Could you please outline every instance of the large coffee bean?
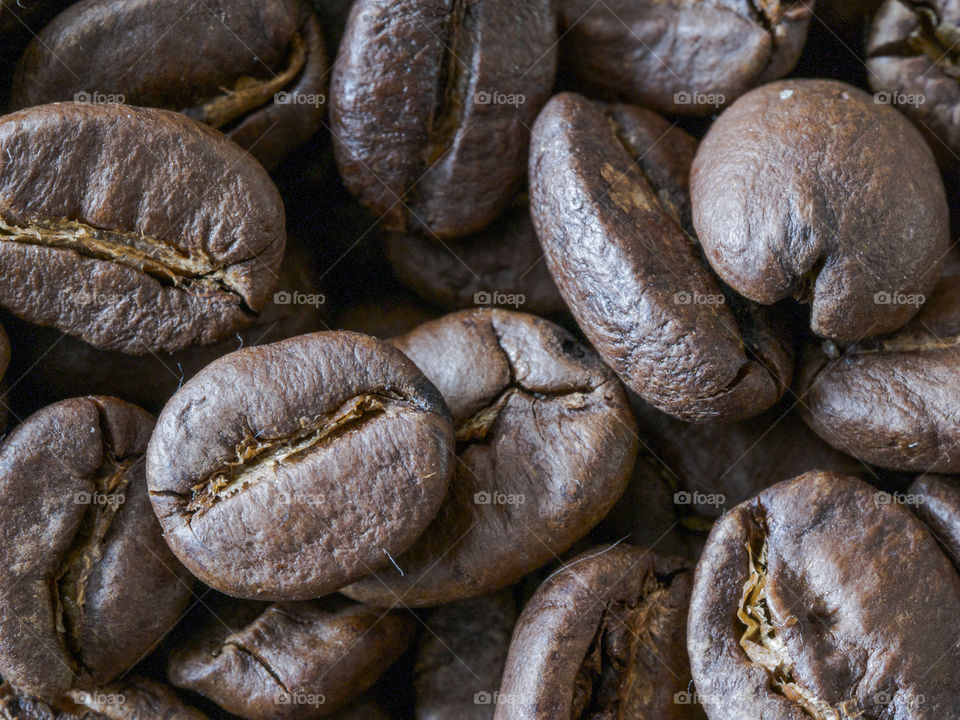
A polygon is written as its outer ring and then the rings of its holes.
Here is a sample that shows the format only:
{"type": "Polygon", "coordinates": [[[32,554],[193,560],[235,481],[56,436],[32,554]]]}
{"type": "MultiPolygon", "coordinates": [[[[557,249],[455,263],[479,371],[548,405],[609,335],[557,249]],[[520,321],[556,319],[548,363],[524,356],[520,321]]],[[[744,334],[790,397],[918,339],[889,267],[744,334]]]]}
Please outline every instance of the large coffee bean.
{"type": "Polygon", "coordinates": [[[509,585],[564,551],[600,521],[623,491],[637,452],[636,425],[621,384],[594,354],[553,323],[531,316],[502,310],[461,311],[427,324],[391,342],[411,358],[439,389],[453,413],[457,442],[457,458],[449,491],[435,519],[397,563],[343,590],[350,597],[376,605],[430,606],[489,592],[509,585]]]}
{"type": "Polygon", "coordinates": [[[52,701],[72,689],[85,690],[110,682],[138,662],[180,617],[192,593],[189,576],[166,547],[148,497],[142,460],[154,423],[152,417],[137,407],[109,397],[87,397],[63,401],[34,414],[13,431],[0,448],[0,551],[6,559],[0,568],[0,674],[19,691],[52,701]]]}
{"type": "Polygon", "coordinates": [[[899,720],[938,720],[960,716],[960,578],[927,529],[902,505],[881,503],[881,494],[861,481],[825,473],[811,473],[777,485],[725,515],[715,526],[697,569],[689,617],[688,644],[697,694],[711,720],[830,718],[895,718],[899,720]]]}
{"type": "Polygon", "coordinates": [[[684,701],[690,678],[685,642],[688,602],[693,576],[692,567],[678,559],[659,555],[643,548],[621,545],[597,547],[579,556],[548,578],[526,605],[515,628],[498,700],[496,720],[552,720],[556,718],[661,718],[665,720],[699,720],[704,717],[699,705],[684,701]]]}
{"type": "Polygon", "coordinates": [[[695,227],[710,263],[721,278],[742,295],[766,305],[790,297],[811,305],[810,329],[821,336],[846,343],[898,329],[917,312],[917,304],[889,301],[898,296],[930,293],[948,248],[948,215],[942,182],[931,152],[919,134],[901,114],[851,85],[827,80],[792,80],[768,84],[745,95],[719,117],[699,147],[690,175],[695,227]]]}
{"type": "Polygon", "coordinates": [[[334,68],[332,83],[332,127],[338,166],[349,189],[393,231],[424,229],[442,238],[467,236],[493,222],[509,203],[524,174],[530,128],[553,83],[556,63],[556,28],[549,0],[356,0],[334,68]]]}
{"type": "Polygon", "coordinates": [[[237,597],[272,599],[310,599],[329,593],[382,567],[409,547],[434,516],[446,491],[452,469],[453,427],[441,394],[403,354],[381,341],[351,332],[315,333],[232,353],[210,364],[179,391],[162,411],[147,454],[147,475],[153,503],[171,548],[191,571],[209,585],[237,597]]]}
{"type": "Polygon", "coordinates": [[[783,394],[792,372],[792,350],[781,326],[763,311],[724,291],[689,235],[688,173],[696,145],[694,139],[652,112],[627,106],[602,106],[572,93],[553,97],[536,122],[530,163],[531,207],[536,228],[550,270],[572,314],[603,359],[629,387],[658,408],[686,420],[738,419],[755,415],[774,404],[783,394]]]}
{"type": "Polygon", "coordinates": [[[562,60],[588,88],[608,99],[634,103],[665,113],[707,115],[757,85],[782,77],[792,70],[803,48],[813,12],[805,2],[754,2],[747,0],[553,0],[559,17],[562,60]]]}
{"type": "Polygon", "coordinates": [[[71,103],[35,107],[0,118],[0,306],[29,321],[53,326],[99,347],[138,354],[177,350],[192,344],[208,344],[225,339],[256,318],[275,282],[285,243],[283,202],[263,168],[224,136],[181,115],[163,110],[71,103]]]}

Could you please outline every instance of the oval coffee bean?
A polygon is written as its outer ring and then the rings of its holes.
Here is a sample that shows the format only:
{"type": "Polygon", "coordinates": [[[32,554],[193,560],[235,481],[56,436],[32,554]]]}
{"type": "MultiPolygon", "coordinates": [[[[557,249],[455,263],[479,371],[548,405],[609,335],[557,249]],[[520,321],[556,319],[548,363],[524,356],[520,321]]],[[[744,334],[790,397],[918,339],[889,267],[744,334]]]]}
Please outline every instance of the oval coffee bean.
{"type": "Polygon", "coordinates": [[[898,329],[916,313],[917,305],[890,300],[931,291],[949,246],[948,212],[942,182],[931,152],[919,134],[902,115],[852,86],[829,80],[792,80],[769,84],[745,95],[719,117],[701,144],[691,170],[691,187],[695,226],[708,259],[718,275],[738,293],[766,305],[790,297],[811,305],[810,329],[821,336],[846,343],[898,329]]]}
{"type": "Polygon", "coordinates": [[[940,720],[960,714],[960,649],[957,620],[960,615],[960,578],[923,524],[901,505],[880,503],[881,493],[861,481],[826,473],[811,473],[777,485],[723,516],[714,528],[697,569],[689,615],[688,646],[697,693],[711,720],[830,718],[896,718],[900,720],[940,720]]]}
{"type": "Polygon", "coordinates": [[[798,376],[798,392],[804,400],[800,409],[804,419],[823,439],[835,447],[866,462],[898,470],[960,473],[960,424],[957,419],[960,396],[960,367],[957,362],[957,350],[960,345],[960,287],[954,278],[945,278],[917,317],[898,332],[840,348],[808,348],[798,376]]]}
{"type": "Polygon", "coordinates": [[[524,176],[530,128],[554,81],[556,60],[554,15],[547,0],[358,0],[354,4],[333,72],[331,119],[338,167],[348,188],[393,231],[425,230],[442,238],[467,236],[491,224],[505,209],[524,176]]]}
{"type": "Polygon", "coordinates": [[[169,679],[177,687],[201,693],[226,710],[247,720],[293,720],[325,717],[365,691],[401,655],[412,640],[417,625],[411,613],[380,610],[334,598],[320,600],[274,603],[264,608],[257,603],[231,601],[235,608],[219,609],[184,644],[173,649],[166,668],[169,679]]]}
{"type": "Polygon", "coordinates": [[[64,697],[50,704],[38,699],[17,694],[8,684],[0,685],[0,716],[7,720],[206,720],[207,716],[182,702],[171,688],[144,677],[132,676],[124,680],[91,690],[74,690],[64,697]]]}
{"type": "Polygon", "coordinates": [[[431,631],[422,635],[417,654],[415,673],[416,705],[416,720],[492,720],[497,696],[517,615],[517,609],[512,590],[508,588],[495,594],[477,597],[439,607],[428,615],[425,621],[431,631]]]}
{"type": "Polygon", "coordinates": [[[685,647],[686,617],[693,571],[684,561],[626,545],[597,547],[577,557],[543,583],[524,608],[513,635],[495,716],[496,720],[553,720],[557,718],[663,718],[671,720],[699,720],[704,717],[699,705],[684,700],[691,676],[685,647]]]}
{"type": "Polygon", "coordinates": [[[110,397],[85,397],[58,402],[29,417],[0,445],[0,553],[7,559],[0,568],[0,674],[19,691],[51,701],[72,689],[84,690],[112,681],[139,661],[179,619],[191,595],[190,577],[169,552],[149,502],[144,474],[143,456],[154,424],[152,417],[135,406],[110,397]]]}
{"type": "Polygon", "coordinates": [[[957,78],[960,73],[960,60],[957,56],[955,44],[960,34],[960,4],[953,0],[935,0],[927,3],[887,0],[874,17],[867,49],[868,79],[878,101],[894,105],[910,119],[924,136],[943,167],[955,171],[960,167],[957,155],[960,151],[960,121],[957,116],[960,94],[957,78]]]}
{"type": "Polygon", "coordinates": [[[753,2],[749,0],[712,0],[697,2],[686,0],[607,0],[599,3],[588,0],[556,0],[563,59],[580,81],[607,99],[634,103],[668,114],[707,115],[757,85],[782,77],[792,70],[804,46],[812,12],[803,2],[753,2]]]}
{"type": "Polygon", "coordinates": [[[571,93],[554,97],[541,114],[534,129],[530,169],[532,215],[552,276],[580,327],[603,358],[629,388],[660,409],[685,420],[739,419],[760,413],[781,398],[792,372],[792,350],[782,331],[762,310],[727,296],[688,234],[687,176],[696,141],[650,111],[624,106],[603,106],[571,93]]]}
{"type": "Polygon", "coordinates": [[[269,168],[288,152],[310,138],[320,128],[325,107],[327,63],[319,21],[303,0],[275,0],[267,4],[248,0],[209,0],[199,4],[186,0],[84,0],[61,14],[34,39],[19,64],[12,94],[13,109],[66,100],[97,103],[124,103],[179,111],[223,131],[269,168]]]}
{"type": "Polygon", "coordinates": [[[530,216],[529,205],[525,198],[518,198],[492,226],[468,238],[440,243],[434,238],[420,234],[387,233],[386,238],[386,255],[394,272],[404,284],[429,302],[451,310],[470,308],[480,305],[506,306],[532,313],[548,315],[563,312],[566,307],[546,267],[530,216]]]}
{"type": "Polygon", "coordinates": [[[99,347],[137,354],[177,350],[192,344],[208,344],[222,340],[253,320],[273,287],[285,246],[283,202],[264,169],[224,136],[181,115],[163,110],[71,103],[37,106],[0,118],[0,306],[33,323],[53,326],[99,347]]]}
{"type": "Polygon", "coordinates": [[[161,414],[147,453],[147,475],[153,503],[171,549],[195,575],[216,589],[238,597],[270,599],[308,599],[327,594],[382,567],[408,547],[432,519],[445,494],[452,469],[453,427],[441,394],[403,354],[383,342],[353,332],[315,333],[232,353],[213,362],[175,394],[161,414]]]}
{"type": "Polygon", "coordinates": [[[533,316],[501,310],[473,310],[445,316],[391,341],[419,366],[443,394],[454,416],[457,442],[457,459],[448,495],[432,523],[405,554],[395,559],[400,572],[393,565],[341,591],[352,598],[375,605],[431,606],[490,592],[509,585],[563,552],[599,522],[622,493],[637,453],[636,425],[621,384],[599,359],[556,325],[533,316]]]}
{"type": "MultiPolygon", "coordinates": [[[[936,538],[956,568],[960,571],[960,479],[948,476],[924,475],[914,481],[908,490],[906,499],[914,511],[924,522],[936,538]]],[[[897,496],[890,496],[895,500],[897,496]]]]}

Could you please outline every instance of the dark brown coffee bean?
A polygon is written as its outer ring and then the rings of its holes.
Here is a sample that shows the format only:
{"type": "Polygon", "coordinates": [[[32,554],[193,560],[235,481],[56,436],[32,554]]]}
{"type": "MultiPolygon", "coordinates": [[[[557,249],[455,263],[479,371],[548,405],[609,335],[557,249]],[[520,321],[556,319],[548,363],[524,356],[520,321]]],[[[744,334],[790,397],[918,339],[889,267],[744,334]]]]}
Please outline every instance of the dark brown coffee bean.
{"type": "Polygon", "coordinates": [[[874,17],[868,45],[868,80],[879,101],[897,106],[927,139],[942,167],[955,171],[960,169],[960,162],[956,157],[960,150],[960,121],[957,117],[960,95],[957,78],[960,73],[960,59],[955,48],[960,32],[960,4],[954,0],[934,0],[930,2],[915,2],[907,0],[887,0],[874,17]]]}
{"type": "Polygon", "coordinates": [[[201,693],[232,713],[248,720],[294,720],[325,717],[365,691],[401,655],[412,640],[417,623],[409,612],[380,610],[334,598],[321,600],[276,603],[263,607],[258,603],[232,602],[241,608],[225,612],[221,609],[171,654],[166,672],[173,685],[201,693]]]}
{"type": "Polygon", "coordinates": [[[62,401],[29,417],[0,445],[0,552],[7,559],[0,568],[0,674],[18,690],[51,701],[71,689],[87,689],[109,682],[138,662],[179,618],[190,597],[190,577],[167,549],[149,502],[144,474],[143,456],[154,424],[151,416],[136,407],[109,397],[87,397],[62,401]]]}
{"type": "Polygon", "coordinates": [[[699,705],[681,702],[691,679],[685,646],[686,616],[693,571],[684,561],[627,545],[597,547],[573,560],[544,583],[525,607],[515,628],[498,700],[496,720],[552,720],[556,718],[662,718],[666,720],[688,720],[704,718],[699,705]]]}
{"type": "Polygon", "coordinates": [[[504,588],[559,554],[596,525],[622,493],[637,452],[636,425],[621,384],[597,357],[556,325],[533,316],[500,310],[473,310],[448,315],[391,341],[418,365],[442,393],[453,414],[457,441],[457,459],[448,495],[432,523],[396,563],[342,591],[352,598],[378,605],[431,606],[504,588]]]}
{"type": "Polygon", "coordinates": [[[325,109],[327,62],[319,21],[303,0],[275,0],[267,4],[248,0],[208,0],[200,4],[185,0],[85,0],[62,13],[35,38],[20,62],[11,98],[14,109],[60,101],[115,102],[176,110],[223,131],[269,168],[288,152],[310,138],[320,127],[325,109]]]}
{"type": "Polygon", "coordinates": [[[603,106],[571,93],[555,96],[541,114],[534,129],[530,171],[532,215],[551,274],[581,329],[626,385],[660,409],[686,420],[738,419],[759,413],[780,399],[792,372],[792,352],[781,328],[761,310],[726,294],[688,234],[688,172],[695,148],[695,140],[651,111],[625,106],[603,106]]]}
{"type": "Polygon", "coordinates": [[[948,476],[924,475],[913,482],[908,491],[907,498],[911,503],[910,507],[924,521],[956,568],[960,571],[960,479],[948,476]]]}
{"type": "Polygon", "coordinates": [[[556,30],[550,0],[356,0],[333,72],[331,117],[338,165],[348,188],[393,231],[425,230],[442,238],[461,237],[480,231],[504,211],[521,181],[525,167],[530,127],[553,85],[556,61],[556,30]]]}
{"type": "Polygon", "coordinates": [[[470,308],[480,305],[510,306],[535,314],[551,315],[564,311],[566,307],[547,269],[532,223],[527,198],[521,197],[489,228],[468,238],[440,243],[435,238],[419,234],[387,233],[386,238],[386,253],[393,270],[403,283],[426,300],[450,310],[470,308]]]}
{"type": "Polygon", "coordinates": [[[752,2],[748,0],[711,0],[704,2],[649,0],[553,0],[559,17],[562,58],[581,81],[604,98],[638,104],[662,112],[688,115],[707,115],[757,85],[785,76],[796,63],[805,42],[812,12],[805,2],[752,2]]]}
{"type": "Polygon", "coordinates": [[[787,401],[754,418],[736,423],[692,424],[678,421],[658,411],[631,395],[631,405],[644,431],[644,440],[628,488],[602,524],[606,535],[616,539],[629,536],[631,542],[690,559],[698,558],[713,522],[723,513],[786,478],[817,469],[853,476],[866,476],[869,470],[861,462],[834,449],[811,431],[787,401]]]}
{"type": "Polygon", "coordinates": [[[206,720],[206,715],[182,702],[171,688],[144,677],[133,676],[121,681],[92,690],[75,690],[49,704],[43,701],[18,694],[7,684],[0,685],[0,717],[4,720],[206,720]]]}
{"type": "Polygon", "coordinates": [[[510,588],[495,594],[473,598],[443,606],[431,612],[425,620],[430,632],[423,634],[418,648],[416,664],[416,720],[493,720],[497,696],[517,615],[516,603],[510,588]]]}
{"type": "Polygon", "coordinates": [[[723,516],[714,528],[697,569],[689,617],[688,644],[698,699],[705,707],[711,720],[829,718],[894,718],[905,720],[938,720],[960,716],[960,578],[923,524],[901,505],[880,503],[880,492],[857,480],[827,473],[811,473],[777,485],[723,516]]]}
{"type": "Polygon", "coordinates": [[[382,567],[409,547],[434,516],[446,492],[452,470],[453,425],[440,393],[402,353],[381,341],[351,332],[315,333],[232,353],[212,363],[183,387],[162,411],[147,454],[147,475],[153,503],[171,548],[191,571],[209,585],[238,597],[270,599],[310,599],[329,593],[382,567]]]}
{"type": "Polygon", "coordinates": [[[847,347],[812,347],[807,350],[798,378],[798,392],[803,399],[801,413],[808,424],[829,444],[866,462],[898,470],[960,473],[960,426],[957,421],[957,409],[960,398],[960,370],[957,353],[960,330],[960,287],[954,278],[945,278],[914,320],[892,335],[870,339],[847,347]]]}
{"type": "Polygon", "coordinates": [[[888,301],[899,296],[930,293],[949,245],[948,215],[942,182],[927,144],[902,115],[848,84],[825,80],[791,80],[770,84],[746,94],[718,118],[701,144],[692,167],[691,184],[695,228],[712,267],[736,292],[765,305],[790,297],[811,305],[810,329],[821,336],[846,343],[897,329],[917,313],[918,305],[888,301]]]}
{"type": "Polygon", "coordinates": [[[271,292],[285,247],[283,202],[263,168],[222,135],[181,115],[161,110],[62,102],[29,109],[0,118],[0,302],[0,306],[29,321],[73,334],[100,348],[141,354],[221,341],[254,319],[271,292]]]}

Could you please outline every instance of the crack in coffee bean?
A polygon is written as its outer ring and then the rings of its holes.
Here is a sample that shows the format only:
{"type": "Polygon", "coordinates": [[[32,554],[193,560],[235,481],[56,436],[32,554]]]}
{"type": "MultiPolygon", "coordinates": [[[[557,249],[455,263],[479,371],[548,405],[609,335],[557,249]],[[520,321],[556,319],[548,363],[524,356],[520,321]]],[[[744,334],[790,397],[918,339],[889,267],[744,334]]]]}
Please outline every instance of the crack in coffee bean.
{"type": "MultiPolygon", "coordinates": [[[[232,647],[242,654],[250,658],[253,663],[263,669],[270,677],[288,696],[291,692],[286,686],[277,673],[265,659],[245,644],[238,639],[233,639],[229,638],[223,642],[223,648],[228,647],[232,647]]],[[[219,655],[222,649],[216,651],[214,656],[219,655]]]]}
{"type": "Polygon", "coordinates": [[[296,78],[307,62],[307,51],[306,44],[299,32],[292,37],[290,53],[285,67],[269,79],[260,79],[247,76],[239,77],[232,88],[222,88],[223,94],[206,101],[197,107],[182,110],[183,113],[199,121],[218,129],[223,129],[254,110],[267,104],[269,100],[296,78]]]}
{"type": "Polygon", "coordinates": [[[273,475],[277,467],[300,459],[309,452],[316,452],[337,438],[367,422],[375,416],[393,413],[397,404],[406,405],[406,399],[399,395],[365,394],[353,398],[334,412],[322,415],[312,420],[300,417],[301,430],[282,437],[263,441],[248,428],[244,428],[245,437],[236,447],[236,460],[229,462],[221,469],[192,488],[192,495],[184,510],[188,514],[203,514],[215,504],[244,490],[273,475]]]}

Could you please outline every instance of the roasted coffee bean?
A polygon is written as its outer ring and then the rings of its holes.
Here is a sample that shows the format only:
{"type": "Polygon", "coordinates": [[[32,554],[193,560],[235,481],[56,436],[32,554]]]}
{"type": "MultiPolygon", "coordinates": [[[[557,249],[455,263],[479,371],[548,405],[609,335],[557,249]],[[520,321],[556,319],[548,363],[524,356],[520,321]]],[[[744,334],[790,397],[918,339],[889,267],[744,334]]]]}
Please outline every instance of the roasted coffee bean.
{"type": "Polygon", "coordinates": [[[517,615],[517,608],[511,588],[492,594],[445,605],[431,612],[425,620],[430,632],[423,634],[418,648],[416,664],[416,720],[493,720],[497,696],[517,615]]]}
{"type": "Polygon", "coordinates": [[[62,401],[29,417],[0,445],[0,552],[7,559],[0,568],[0,675],[18,690],[51,701],[72,689],[85,690],[111,681],[139,660],[179,618],[191,595],[190,577],[169,552],[149,502],[144,474],[143,456],[154,424],[153,418],[139,408],[109,397],[87,397],[62,401]]]}
{"type": "MultiPolygon", "coordinates": [[[[910,502],[910,507],[927,525],[957,569],[960,571],[960,480],[951,476],[924,475],[913,482],[908,491],[906,499],[910,502]]],[[[897,501],[897,496],[891,496],[892,501],[897,501]]]]}
{"type": "Polygon", "coordinates": [[[621,384],[599,359],[558,326],[534,316],[500,310],[473,310],[448,315],[391,341],[418,365],[442,393],[453,414],[457,443],[457,459],[448,495],[432,523],[405,554],[379,572],[341,591],[352,598],[377,605],[431,606],[504,588],[564,551],[599,522],[622,493],[637,453],[636,425],[621,384]]]}
{"type": "Polygon", "coordinates": [[[7,335],[2,326],[0,326],[0,434],[4,429],[6,425],[9,409],[9,404],[10,400],[7,396],[7,387],[4,377],[9,366],[11,354],[10,345],[7,335]]]}
{"type": "Polygon", "coordinates": [[[601,97],[642,105],[661,112],[688,115],[707,115],[759,84],[783,77],[793,68],[803,48],[812,14],[807,2],[735,0],[639,0],[553,0],[559,17],[562,59],[578,79],[601,97]]]}
{"type": "Polygon", "coordinates": [[[691,679],[685,646],[686,618],[693,571],[684,561],[627,545],[597,547],[578,557],[548,579],[526,605],[515,628],[497,704],[496,720],[553,720],[557,718],[662,718],[666,720],[704,719],[701,707],[694,703],[682,701],[691,679]]]}
{"type": "Polygon", "coordinates": [[[960,428],[956,419],[960,396],[960,367],[957,363],[960,332],[960,287],[955,278],[944,278],[919,315],[898,332],[840,348],[830,345],[808,348],[799,374],[797,391],[802,398],[801,413],[806,422],[829,444],[868,463],[901,470],[960,473],[960,428]]]}
{"type": "MultiPolygon", "coordinates": [[[[311,332],[327,329],[327,300],[325,289],[317,283],[312,253],[302,242],[287,247],[277,281],[276,291],[266,299],[263,309],[251,324],[220,343],[202,347],[189,347],[174,353],[160,353],[132,356],[116,351],[99,350],[82,341],[51,328],[42,328],[14,319],[8,328],[18,349],[15,365],[10,368],[23,378],[14,390],[11,407],[19,414],[24,404],[29,412],[74,393],[91,394],[113,394],[157,414],[181,385],[214,360],[240,348],[268,343],[311,332]]],[[[90,297],[91,303],[113,302],[111,297],[90,297]]]]}
{"type": "Polygon", "coordinates": [[[94,690],[75,690],[49,704],[43,701],[18,694],[7,684],[0,685],[0,717],[4,720],[206,720],[206,715],[182,702],[173,690],[166,686],[146,678],[134,676],[94,690]]]}
{"type": "Polygon", "coordinates": [[[240,607],[225,612],[221,609],[170,655],[167,675],[174,686],[199,692],[229,712],[249,720],[291,720],[325,717],[365,691],[403,652],[413,638],[417,623],[410,612],[379,610],[333,597],[321,600],[275,603],[265,607],[258,603],[232,601],[240,607]]]}
{"type": "Polygon", "coordinates": [[[866,476],[870,471],[861,462],[833,448],[813,433],[787,400],[755,418],[735,423],[691,424],[675,420],[630,395],[631,405],[641,425],[644,440],[628,488],[602,524],[605,535],[617,539],[628,536],[631,542],[690,559],[698,557],[714,520],[723,513],[786,478],[817,469],[853,476],[866,476]]]}
{"type": "Polygon", "coordinates": [[[762,309],[750,306],[724,291],[688,234],[688,172],[695,148],[695,140],[651,111],[625,106],[603,106],[571,93],[555,96],[541,114],[534,129],[530,171],[532,214],[547,264],[573,316],[606,363],[618,374],[625,384],[661,410],[686,420],[738,419],[758,414],[781,398],[792,372],[792,349],[781,328],[762,309]]]}
{"type": "Polygon", "coordinates": [[[554,84],[556,27],[549,0],[356,0],[333,72],[331,113],[337,163],[348,188],[383,221],[384,229],[395,231],[424,230],[443,238],[468,236],[490,224],[505,210],[524,175],[530,127],[554,84]]]}
{"type": "Polygon", "coordinates": [[[196,576],[215,588],[238,597],[278,600],[316,598],[381,568],[406,549],[430,522],[444,497],[452,471],[453,425],[440,393],[402,353],[383,342],[354,333],[328,331],[234,352],[209,365],[174,395],[161,414],[147,454],[147,475],[153,504],[172,550],[196,576]]]}
{"type": "Polygon", "coordinates": [[[386,250],[392,269],[405,285],[428,301],[450,310],[463,309],[483,305],[509,306],[536,314],[550,315],[562,312],[566,307],[548,271],[531,221],[528,200],[524,197],[516,200],[501,218],[487,229],[468,238],[440,243],[434,238],[420,234],[389,233],[386,237],[386,250]]]}
{"type": "Polygon", "coordinates": [[[698,698],[712,720],[828,718],[894,718],[905,720],[941,720],[960,716],[960,578],[927,529],[902,505],[880,503],[877,490],[860,481],[829,473],[811,473],[777,485],[723,516],[714,528],[697,569],[689,617],[688,646],[698,698]]]}
{"type": "Polygon", "coordinates": [[[288,152],[310,138],[320,127],[325,109],[327,62],[319,21],[303,0],[276,0],[266,4],[251,0],[210,0],[201,4],[185,0],[84,0],[61,14],[34,39],[19,64],[12,94],[14,109],[60,101],[124,103],[179,111],[223,131],[269,168],[288,152]]]}
{"type": "Polygon", "coordinates": [[[162,110],[64,102],[32,108],[0,118],[0,306],[29,321],[73,334],[100,348],[141,354],[221,341],[252,321],[263,307],[277,276],[285,241],[283,202],[263,168],[222,135],[181,115],[162,110]]]}
{"type": "Polygon", "coordinates": [[[929,149],[919,134],[901,114],[851,85],[825,80],[791,80],[770,84],[746,94],[719,117],[701,144],[691,170],[691,187],[695,226],[705,252],[716,273],[736,291],[757,302],[770,304],[791,296],[811,306],[810,328],[821,337],[847,342],[895,330],[917,313],[918,304],[896,301],[901,296],[930,293],[949,245],[948,214],[942,182],[929,149]]]}
{"type": "Polygon", "coordinates": [[[894,105],[915,123],[917,128],[927,139],[943,168],[957,172],[960,168],[957,156],[960,151],[960,121],[957,116],[957,109],[960,104],[960,57],[956,45],[960,32],[960,4],[954,0],[934,0],[930,2],[916,2],[909,0],[887,0],[874,17],[868,45],[868,78],[877,100],[894,105]]]}

